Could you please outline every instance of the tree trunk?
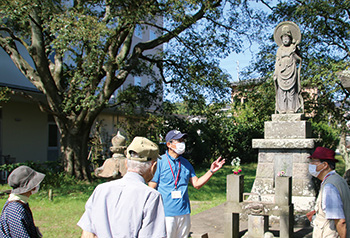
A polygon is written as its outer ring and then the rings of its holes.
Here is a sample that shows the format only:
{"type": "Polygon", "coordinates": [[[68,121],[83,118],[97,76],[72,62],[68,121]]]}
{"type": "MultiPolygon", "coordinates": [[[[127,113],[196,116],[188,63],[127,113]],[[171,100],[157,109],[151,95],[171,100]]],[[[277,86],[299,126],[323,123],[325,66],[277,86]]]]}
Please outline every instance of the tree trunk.
{"type": "Polygon", "coordinates": [[[86,180],[91,181],[90,163],[87,159],[88,151],[88,146],[90,127],[84,129],[76,130],[72,130],[78,132],[73,134],[71,130],[67,130],[65,129],[61,130],[61,152],[63,164],[65,171],[68,175],[74,176],[81,180],[86,180]]]}

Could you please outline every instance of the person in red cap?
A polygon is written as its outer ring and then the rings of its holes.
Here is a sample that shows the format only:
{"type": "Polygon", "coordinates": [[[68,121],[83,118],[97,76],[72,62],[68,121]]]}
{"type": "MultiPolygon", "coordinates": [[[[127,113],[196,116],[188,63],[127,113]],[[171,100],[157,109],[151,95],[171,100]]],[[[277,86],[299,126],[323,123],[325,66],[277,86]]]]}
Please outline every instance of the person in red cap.
{"type": "Polygon", "coordinates": [[[335,157],[335,153],[333,150],[323,147],[317,147],[313,154],[310,156],[309,171],[310,174],[322,181],[319,194],[316,200],[315,209],[307,214],[308,219],[312,222],[313,227],[313,238],[335,237],[346,238],[350,238],[350,190],[345,180],[335,172],[335,163],[339,161],[335,157]]]}

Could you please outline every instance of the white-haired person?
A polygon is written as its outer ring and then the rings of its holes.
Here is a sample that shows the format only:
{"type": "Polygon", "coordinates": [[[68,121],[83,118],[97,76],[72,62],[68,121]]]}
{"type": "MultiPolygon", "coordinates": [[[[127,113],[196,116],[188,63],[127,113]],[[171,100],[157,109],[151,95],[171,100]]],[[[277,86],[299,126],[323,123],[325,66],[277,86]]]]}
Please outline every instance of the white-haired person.
{"type": "Polygon", "coordinates": [[[42,236],[38,228],[35,226],[32,213],[30,208],[28,204],[28,200],[30,196],[38,191],[41,183],[45,176],[45,174],[39,173],[27,166],[20,166],[11,172],[8,178],[8,183],[12,188],[11,193],[2,210],[0,221],[0,237],[13,238],[33,238],[42,237],[42,236]]]}
{"type": "Polygon", "coordinates": [[[127,149],[127,172],[123,178],[98,185],[88,200],[85,207],[85,212],[77,224],[83,229],[82,237],[86,238],[95,237],[103,238],[122,237],[128,237],[132,238],[136,237],[153,238],[157,238],[166,237],[165,218],[163,205],[160,193],[146,185],[152,178],[156,169],[157,159],[159,156],[159,150],[156,144],[144,137],[135,137],[127,149]]]}

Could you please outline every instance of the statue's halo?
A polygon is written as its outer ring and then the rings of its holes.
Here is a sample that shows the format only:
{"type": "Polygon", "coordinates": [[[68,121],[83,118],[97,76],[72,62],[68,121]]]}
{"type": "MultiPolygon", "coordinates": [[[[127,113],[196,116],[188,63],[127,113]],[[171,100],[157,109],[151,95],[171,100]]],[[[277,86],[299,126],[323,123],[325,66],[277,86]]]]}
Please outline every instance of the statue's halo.
{"type": "Polygon", "coordinates": [[[289,21],[285,21],[278,24],[274,31],[274,41],[278,44],[276,45],[281,46],[282,44],[281,35],[283,26],[288,26],[292,34],[293,40],[294,41],[299,43],[301,39],[301,33],[299,27],[293,22],[289,21]]]}

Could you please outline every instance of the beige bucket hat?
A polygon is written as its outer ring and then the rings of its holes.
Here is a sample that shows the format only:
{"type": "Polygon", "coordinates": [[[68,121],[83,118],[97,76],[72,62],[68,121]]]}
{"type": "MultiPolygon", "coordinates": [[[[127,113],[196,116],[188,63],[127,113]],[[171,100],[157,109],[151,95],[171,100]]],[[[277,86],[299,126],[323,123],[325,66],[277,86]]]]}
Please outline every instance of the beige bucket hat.
{"type": "Polygon", "coordinates": [[[157,145],[155,143],[144,137],[135,137],[127,149],[127,159],[139,161],[144,162],[155,160],[159,158],[160,158],[159,153],[159,149],[157,145]]]}

